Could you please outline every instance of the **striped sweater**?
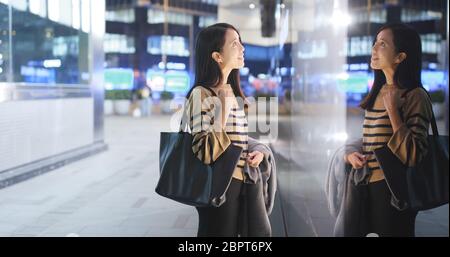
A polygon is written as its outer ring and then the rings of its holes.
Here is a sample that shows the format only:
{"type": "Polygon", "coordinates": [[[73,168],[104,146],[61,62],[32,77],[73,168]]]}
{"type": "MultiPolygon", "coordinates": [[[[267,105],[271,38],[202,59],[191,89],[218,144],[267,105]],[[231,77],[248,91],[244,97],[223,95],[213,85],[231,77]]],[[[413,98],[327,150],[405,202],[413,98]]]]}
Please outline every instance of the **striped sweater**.
{"type": "Polygon", "coordinates": [[[233,101],[233,105],[228,117],[226,125],[222,127],[219,121],[221,116],[217,103],[221,103],[218,97],[214,97],[213,93],[204,87],[198,86],[192,92],[188,100],[188,108],[187,112],[190,116],[190,127],[193,137],[192,149],[196,157],[206,164],[210,164],[217,160],[220,156],[227,148],[231,143],[244,149],[243,150],[232,177],[244,181],[244,167],[248,151],[248,124],[244,109],[239,108],[237,101],[233,101]]]}
{"type": "MultiPolygon", "coordinates": [[[[367,164],[372,173],[370,183],[384,179],[384,175],[372,151],[387,144],[391,150],[405,165],[408,160],[408,166],[414,166],[426,154],[428,130],[432,114],[431,105],[430,101],[426,93],[423,89],[417,88],[412,90],[406,94],[404,102],[400,112],[403,120],[403,124],[394,134],[387,110],[384,109],[383,96],[388,89],[387,86],[383,86],[378,95],[372,108],[365,111],[365,117],[363,127],[363,154],[367,156],[367,164]]],[[[404,93],[406,89],[400,89],[400,94],[404,93]]]]}

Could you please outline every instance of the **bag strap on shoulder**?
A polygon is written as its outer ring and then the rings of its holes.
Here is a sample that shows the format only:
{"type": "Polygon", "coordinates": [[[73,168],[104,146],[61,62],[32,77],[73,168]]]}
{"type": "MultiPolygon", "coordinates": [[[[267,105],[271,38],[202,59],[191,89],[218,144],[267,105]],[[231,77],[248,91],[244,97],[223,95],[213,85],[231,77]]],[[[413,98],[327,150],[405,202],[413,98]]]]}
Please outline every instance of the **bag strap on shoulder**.
{"type": "Polygon", "coordinates": [[[213,95],[214,96],[218,97],[217,96],[217,95],[214,90],[213,90],[209,87],[205,86],[201,86],[201,87],[206,89],[210,91],[213,95]]]}
{"type": "MultiPolygon", "coordinates": [[[[430,103],[431,113],[432,115],[430,123],[431,123],[432,131],[432,135],[435,136],[439,136],[439,131],[438,133],[437,125],[434,113],[432,106],[431,97],[427,90],[421,86],[418,88],[421,88],[427,95],[430,103]]],[[[412,88],[414,89],[409,89],[401,95],[403,96],[401,97],[406,97],[406,95],[410,92],[416,88],[412,88]]]]}
{"type": "MultiPolygon", "coordinates": [[[[188,114],[187,113],[187,108],[186,108],[189,103],[189,101],[186,101],[183,108],[183,112],[180,123],[179,128],[179,132],[187,132],[187,128],[189,128],[189,126],[188,126],[190,118],[188,114]],[[184,119],[186,121],[183,128],[183,123],[184,119]]],[[[198,86],[206,89],[212,93],[212,95],[217,97],[217,95],[214,90],[213,91],[210,87],[204,86],[198,86]]]]}

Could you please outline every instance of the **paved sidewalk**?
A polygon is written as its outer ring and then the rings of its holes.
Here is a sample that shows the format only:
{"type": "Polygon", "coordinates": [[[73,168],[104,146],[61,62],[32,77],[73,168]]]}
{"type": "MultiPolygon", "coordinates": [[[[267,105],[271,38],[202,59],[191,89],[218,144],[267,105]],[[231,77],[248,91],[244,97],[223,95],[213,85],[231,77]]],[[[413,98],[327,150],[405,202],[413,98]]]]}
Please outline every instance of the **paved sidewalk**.
{"type": "Polygon", "coordinates": [[[196,236],[197,215],[194,209],[160,197],[154,191],[159,176],[158,169],[159,131],[168,129],[170,116],[160,116],[147,119],[135,119],[127,117],[109,117],[105,119],[105,136],[109,151],[81,160],[45,174],[12,186],[0,190],[0,236],[167,236],[196,236]]]}

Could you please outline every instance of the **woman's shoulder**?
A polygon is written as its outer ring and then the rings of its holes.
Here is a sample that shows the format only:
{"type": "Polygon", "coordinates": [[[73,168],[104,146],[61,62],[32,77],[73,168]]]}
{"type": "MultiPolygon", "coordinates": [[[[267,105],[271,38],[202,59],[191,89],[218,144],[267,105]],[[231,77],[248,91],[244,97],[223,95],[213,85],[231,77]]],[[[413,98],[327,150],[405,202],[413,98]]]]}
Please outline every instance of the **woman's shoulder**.
{"type": "Polygon", "coordinates": [[[214,94],[210,91],[212,90],[205,87],[207,86],[203,86],[197,85],[192,90],[187,100],[189,104],[189,105],[193,105],[195,103],[202,103],[206,100],[207,101],[213,101],[214,94]]]}
{"type": "Polygon", "coordinates": [[[425,102],[429,102],[430,100],[428,95],[424,88],[420,87],[417,87],[406,92],[406,96],[405,96],[407,101],[410,102],[414,103],[415,102],[420,102],[424,101],[425,102]]]}
{"type": "Polygon", "coordinates": [[[427,93],[424,88],[418,87],[411,90],[410,90],[406,93],[405,100],[406,109],[409,109],[417,111],[421,110],[423,111],[430,112],[431,110],[431,101],[427,93]]]}
{"type": "Polygon", "coordinates": [[[201,94],[202,97],[208,96],[212,96],[214,95],[212,91],[213,90],[207,87],[208,86],[196,85],[192,91],[191,96],[195,94],[201,94]]]}

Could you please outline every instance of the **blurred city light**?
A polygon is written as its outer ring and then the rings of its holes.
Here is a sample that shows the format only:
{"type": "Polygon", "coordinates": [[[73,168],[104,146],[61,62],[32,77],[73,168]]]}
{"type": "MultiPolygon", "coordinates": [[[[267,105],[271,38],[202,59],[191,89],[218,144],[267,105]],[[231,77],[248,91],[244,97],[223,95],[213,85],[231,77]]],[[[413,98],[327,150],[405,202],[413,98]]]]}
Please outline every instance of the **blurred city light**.
{"type": "Polygon", "coordinates": [[[332,15],[330,19],[331,25],[332,23],[334,27],[345,27],[351,24],[352,20],[352,19],[350,15],[339,10],[334,10],[332,15]]]}
{"type": "Polygon", "coordinates": [[[46,68],[57,68],[61,67],[61,60],[57,59],[52,59],[50,60],[44,60],[43,62],[43,66],[46,68]]]}

